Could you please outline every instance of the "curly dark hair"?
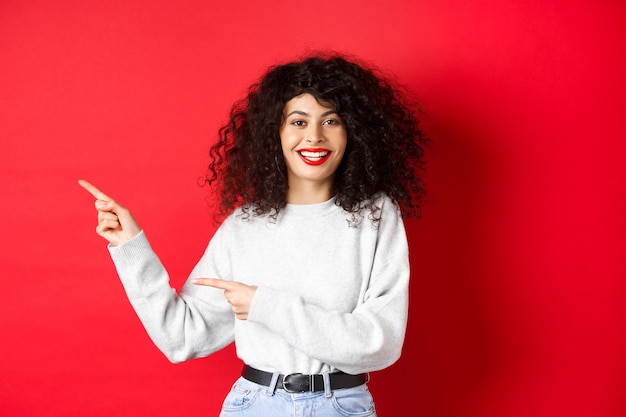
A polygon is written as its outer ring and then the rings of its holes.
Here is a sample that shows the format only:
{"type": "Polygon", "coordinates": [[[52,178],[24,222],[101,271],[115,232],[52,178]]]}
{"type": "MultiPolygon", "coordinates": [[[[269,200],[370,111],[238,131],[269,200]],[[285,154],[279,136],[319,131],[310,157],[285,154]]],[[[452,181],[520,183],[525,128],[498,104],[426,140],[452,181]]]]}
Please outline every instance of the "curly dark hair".
{"type": "Polygon", "coordinates": [[[337,204],[349,213],[358,215],[364,208],[377,213],[376,196],[385,192],[400,208],[403,216],[420,217],[420,204],[425,194],[423,182],[418,173],[423,167],[423,146],[426,139],[419,125],[417,104],[409,104],[404,88],[375,69],[336,53],[309,56],[297,61],[271,67],[259,81],[251,86],[246,97],[233,104],[228,122],[219,129],[219,141],[209,150],[212,161],[202,182],[217,186],[220,204],[219,215],[226,216],[239,207],[248,215],[271,215],[274,219],[286,204],[287,182],[287,170],[282,151],[279,130],[283,121],[283,108],[288,101],[304,93],[312,94],[318,101],[330,104],[342,119],[346,129],[348,139],[345,154],[334,176],[333,191],[337,204]]]}

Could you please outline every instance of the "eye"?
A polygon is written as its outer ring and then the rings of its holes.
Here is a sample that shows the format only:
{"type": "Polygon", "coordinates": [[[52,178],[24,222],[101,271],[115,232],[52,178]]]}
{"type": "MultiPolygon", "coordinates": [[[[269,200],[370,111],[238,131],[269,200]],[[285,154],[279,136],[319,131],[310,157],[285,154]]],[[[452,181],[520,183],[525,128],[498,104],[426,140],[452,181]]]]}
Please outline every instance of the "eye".
{"type": "Polygon", "coordinates": [[[293,125],[297,127],[304,127],[306,124],[306,122],[302,120],[294,120],[290,123],[293,125]]]}
{"type": "Polygon", "coordinates": [[[328,119],[323,122],[323,125],[337,126],[341,125],[341,121],[337,119],[328,119]]]}

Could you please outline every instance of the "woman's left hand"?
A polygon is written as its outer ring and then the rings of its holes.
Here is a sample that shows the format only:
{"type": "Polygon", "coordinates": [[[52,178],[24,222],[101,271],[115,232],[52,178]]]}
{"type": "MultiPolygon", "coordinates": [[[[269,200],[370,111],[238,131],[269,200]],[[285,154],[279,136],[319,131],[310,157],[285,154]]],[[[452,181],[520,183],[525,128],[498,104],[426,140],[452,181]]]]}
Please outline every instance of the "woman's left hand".
{"type": "Polygon", "coordinates": [[[193,284],[207,286],[224,290],[224,296],[230,305],[238,320],[247,320],[249,310],[257,287],[244,284],[240,282],[223,280],[215,278],[199,278],[191,280],[193,284]]]}

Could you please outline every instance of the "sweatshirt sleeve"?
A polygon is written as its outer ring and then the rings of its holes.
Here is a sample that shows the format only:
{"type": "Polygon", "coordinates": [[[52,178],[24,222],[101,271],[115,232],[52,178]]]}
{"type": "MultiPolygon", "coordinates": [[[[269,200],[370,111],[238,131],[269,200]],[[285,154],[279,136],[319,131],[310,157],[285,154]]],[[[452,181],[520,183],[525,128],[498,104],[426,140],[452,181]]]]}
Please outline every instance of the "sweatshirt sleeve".
{"type": "MultiPolygon", "coordinates": [[[[206,356],[224,347],[233,341],[233,326],[234,318],[231,308],[224,299],[222,291],[207,287],[197,288],[188,288],[193,284],[187,284],[180,295],[170,286],[168,273],[152,249],[143,231],[131,240],[117,247],[109,246],[109,251],[130,302],[151,339],[171,362],[178,363],[189,359],[206,356]]],[[[228,273],[211,264],[213,260],[220,259],[219,228],[208,248],[192,272],[190,278],[201,277],[215,277],[218,272],[228,273]]]]}
{"type": "Polygon", "coordinates": [[[403,222],[398,210],[388,200],[380,220],[378,239],[367,290],[359,305],[350,313],[329,310],[313,304],[307,304],[303,298],[267,287],[258,287],[247,320],[264,325],[280,335],[292,346],[308,355],[347,373],[356,373],[374,371],[388,367],[400,357],[406,329],[408,312],[408,288],[410,272],[406,234],[403,222]]]}

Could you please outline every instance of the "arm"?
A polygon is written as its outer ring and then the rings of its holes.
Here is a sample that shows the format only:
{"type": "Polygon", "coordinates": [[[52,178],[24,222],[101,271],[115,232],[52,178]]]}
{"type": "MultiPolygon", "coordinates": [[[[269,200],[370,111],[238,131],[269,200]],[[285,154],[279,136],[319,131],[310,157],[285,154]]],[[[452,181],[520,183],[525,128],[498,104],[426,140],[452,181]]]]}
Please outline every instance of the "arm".
{"type": "MultiPolygon", "coordinates": [[[[145,234],[142,232],[133,239],[118,247],[109,247],[110,253],[130,302],[150,337],[155,344],[171,362],[178,363],[194,358],[206,356],[224,347],[233,341],[234,315],[225,301],[221,291],[207,288],[191,293],[180,295],[170,286],[167,272],[150,246],[145,234]]],[[[208,259],[212,249],[210,244],[204,255],[191,273],[191,277],[204,275],[210,271],[208,259]]]]}
{"type": "MultiPolygon", "coordinates": [[[[88,182],[82,180],[78,183],[96,198],[96,208],[98,212],[98,225],[95,231],[110,243],[109,250],[130,302],[152,340],[171,362],[179,362],[196,357],[205,356],[229,344],[233,339],[233,324],[234,318],[228,304],[224,301],[221,291],[208,288],[184,297],[179,296],[169,284],[169,276],[148,242],[145,235],[128,210],[88,182]]],[[[208,260],[211,255],[211,244],[191,275],[198,276],[214,273],[208,260]]]]}

